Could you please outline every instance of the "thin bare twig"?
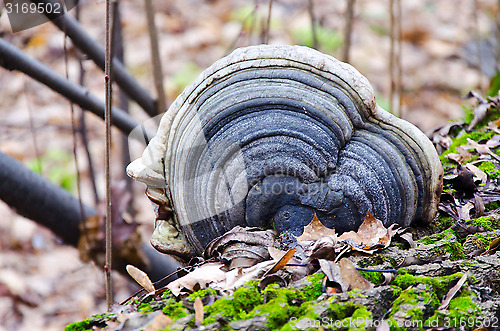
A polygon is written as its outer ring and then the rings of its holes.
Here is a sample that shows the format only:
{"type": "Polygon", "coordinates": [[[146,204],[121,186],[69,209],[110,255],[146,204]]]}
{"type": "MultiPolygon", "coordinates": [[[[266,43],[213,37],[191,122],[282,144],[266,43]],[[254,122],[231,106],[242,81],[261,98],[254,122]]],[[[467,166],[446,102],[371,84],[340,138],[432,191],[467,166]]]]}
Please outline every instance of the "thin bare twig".
{"type": "Polygon", "coordinates": [[[394,34],[395,25],[394,4],[395,0],[390,0],[389,12],[390,14],[390,40],[389,63],[390,84],[389,99],[389,106],[391,113],[395,114],[394,109],[393,101],[394,97],[394,87],[395,83],[394,76],[394,60],[395,32],[394,34]]]}
{"type": "Polygon", "coordinates": [[[265,35],[265,44],[267,44],[269,43],[270,25],[271,19],[271,15],[273,0],[269,0],[268,14],[266,26],[265,35]]]}
{"type": "MultiPolygon", "coordinates": [[[[96,185],[96,177],[95,175],[93,159],[89,149],[89,141],[87,136],[87,132],[85,114],[85,110],[79,107],[80,111],[79,116],[79,126],[78,130],[80,134],[82,141],[82,145],[84,149],[87,158],[89,175],[91,182],[92,189],[94,200],[94,206],[98,205],[100,200],[96,185]]],[[[85,80],[85,71],[83,65],[82,55],[81,51],[77,50],[77,59],[79,67],[79,76],[78,81],[80,86],[84,86],[85,80]]],[[[81,1],[78,1],[75,7],[75,19],[79,22],[81,7],[81,1]]],[[[84,223],[83,228],[85,232],[84,235],[86,235],[86,228],[84,223]]]]}
{"type": "Polygon", "coordinates": [[[27,87],[27,83],[25,80],[24,85],[24,92],[26,99],[28,111],[29,119],[29,123],[31,135],[32,137],[36,160],[37,160],[38,171],[43,177],[42,166],[41,156],[40,154],[37,142],[37,135],[36,131],[37,131],[34,124],[32,111],[31,104],[29,97],[30,94],[27,87]]]}
{"type": "Polygon", "coordinates": [[[396,60],[397,70],[396,74],[397,78],[397,99],[399,116],[404,119],[404,115],[402,105],[403,80],[402,79],[402,23],[401,25],[402,17],[402,9],[401,0],[397,0],[397,37],[398,51],[396,55],[396,60]]]}
{"type": "Polygon", "coordinates": [[[160,59],[160,55],[158,41],[157,32],[155,24],[155,17],[153,5],[151,0],[145,0],[146,17],[147,19],[150,42],[152,63],[153,69],[154,83],[157,95],[157,113],[159,114],[166,111],[166,107],[165,89],[164,91],[162,64],[160,59]]]}
{"type": "Polygon", "coordinates": [[[347,0],[346,17],[344,35],[344,42],[343,55],[342,57],[344,62],[349,62],[350,49],[351,47],[352,29],[354,13],[355,0],[347,0]]]}
{"type": "Polygon", "coordinates": [[[473,17],[474,33],[475,34],[474,38],[476,42],[477,48],[478,63],[479,89],[483,94],[486,90],[483,77],[483,63],[481,45],[481,40],[479,24],[479,17],[478,15],[479,11],[479,7],[478,0],[473,0],[473,6],[472,13],[473,17]]]}
{"type": "MultiPolygon", "coordinates": [[[[246,24],[249,19],[252,19],[251,24],[250,32],[248,34],[250,37],[253,30],[254,25],[256,12],[258,8],[258,7],[257,3],[252,11],[252,12],[243,19],[242,24],[240,30],[238,34],[233,40],[228,48],[226,49],[225,54],[227,55],[234,50],[238,41],[244,34],[246,24]]],[[[247,42],[250,44],[250,38],[247,42]]]]}
{"type": "MultiPolygon", "coordinates": [[[[75,111],[73,101],[69,100],[71,119],[72,132],[73,144],[73,152],[76,174],[77,196],[79,204],[80,214],[81,219],[80,220],[81,224],[85,224],[85,219],[83,203],[81,197],[81,178],[79,170],[79,166],[77,154],[77,141],[76,134],[75,111]]],[[[70,81],[69,80],[68,58],[67,43],[67,36],[64,28],[63,30],[64,34],[63,38],[64,56],[65,70],[66,80],[70,81]]],[[[83,235],[87,235],[86,230],[83,235]]]]}
{"type": "Polygon", "coordinates": [[[311,24],[311,28],[313,41],[313,45],[314,49],[318,49],[318,43],[316,27],[316,20],[314,12],[314,7],[313,0],[308,0],[308,10],[310,18],[311,24]]]}
{"type": "Polygon", "coordinates": [[[258,17],[257,13],[259,8],[259,0],[254,0],[254,5],[255,5],[254,9],[250,26],[247,40],[247,44],[251,45],[253,43],[252,40],[253,31],[258,29],[256,27],[257,25],[258,17]]]}
{"type": "Polygon", "coordinates": [[[495,23],[496,31],[495,29],[496,35],[496,49],[495,56],[496,64],[495,68],[497,72],[500,72],[500,0],[497,0],[496,19],[496,25],[495,23]]]}
{"type": "MultiPolygon", "coordinates": [[[[115,1],[114,11],[112,39],[113,57],[125,64],[124,52],[124,48],[121,19],[120,4],[120,1],[115,1]]],[[[121,153],[123,169],[131,162],[129,150],[128,136],[121,136],[121,153]]],[[[126,94],[119,88],[118,99],[119,107],[127,113],[129,113],[129,100],[126,94]]],[[[124,172],[122,172],[122,177],[125,182],[127,192],[132,192],[133,186],[132,188],[133,180],[124,172]]],[[[127,210],[132,214],[134,211],[134,196],[132,193],[127,210]]]]}
{"type": "Polygon", "coordinates": [[[106,230],[105,267],[106,289],[106,296],[108,309],[110,309],[113,301],[112,294],[111,266],[112,258],[112,229],[111,196],[110,169],[111,130],[112,91],[111,70],[111,63],[112,59],[110,31],[111,25],[111,0],[106,0],[105,37],[105,124],[106,128],[105,147],[105,170],[106,192],[106,230]]]}
{"type": "Polygon", "coordinates": [[[400,0],[390,0],[390,51],[389,63],[390,79],[390,89],[389,100],[391,112],[396,116],[401,116],[401,95],[402,87],[401,76],[402,74],[401,61],[401,5],[400,0]]]}

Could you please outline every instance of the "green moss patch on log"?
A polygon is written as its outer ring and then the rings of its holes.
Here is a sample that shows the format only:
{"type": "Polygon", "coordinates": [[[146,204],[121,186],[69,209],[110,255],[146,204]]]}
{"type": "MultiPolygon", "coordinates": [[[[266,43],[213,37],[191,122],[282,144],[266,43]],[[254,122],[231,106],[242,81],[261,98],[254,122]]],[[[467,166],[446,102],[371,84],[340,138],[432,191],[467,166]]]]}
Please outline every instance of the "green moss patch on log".
{"type": "Polygon", "coordinates": [[[82,321],[69,324],[65,327],[65,331],[80,331],[93,330],[94,326],[100,328],[106,327],[106,321],[112,320],[117,316],[107,313],[103,313],[105,314],[100,314],[94,315],[82,321]]]}
{"type": "Polygon", "coordinates": [[[442,255],[446,253],[449,253],[452,260],[457,260],[467,258],[467,257],[464,253],[463,247],[460,241],[461,239],[457,235],[451,228],[446,230],[423,238],[418,242],[428,245],[435,245],[436,255],[442,255]]]}

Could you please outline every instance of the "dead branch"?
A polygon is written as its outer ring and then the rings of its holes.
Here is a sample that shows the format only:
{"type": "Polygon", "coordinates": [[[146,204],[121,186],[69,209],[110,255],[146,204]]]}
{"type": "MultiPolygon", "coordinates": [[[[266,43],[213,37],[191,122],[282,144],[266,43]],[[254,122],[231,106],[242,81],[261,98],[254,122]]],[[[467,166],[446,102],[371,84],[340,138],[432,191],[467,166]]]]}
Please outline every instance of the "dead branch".
{"type": "MultiPolygon", "coordinates": [[[[57,17],[58,13],[45,12],[45,15],[62,31],[72,40],[73,44],[83,52],[102,70],[104,70],[105,62],[105,55],[104,48],[94,40],[88,34],[71,15],[67,14],[57,17]]],[[[151,96],[148,91],[143,88],[126,70],[122,63],[115,59],[113,62],[113,72],[112,70],[113,79],[124,92],[151,116],[157,116],[156,106],[156,102],[151,96]]],[[[50,3],[55,4],[54,0],[30,0],[34,3],[46,4],[50,3]]]]}
{"type": "MultiPolygon", "coordinates": [[[[0,152],[0,199],[12,208],[19,214],[34,221],[39,224],[48,228],[66,244],[77,247],[80,237],[81,212],[78,200],[65,190],[23,166],[20,162],[5,154],[0,152]]],[[[176,270],[178,263],[171,258],[154,250],[149,244],[145,243],[141,246],[141,250],[146,256],[148,261],[144,261],[142,266],[130,261],[122,261],[121,266],[131,262],[146,272],[152,279],[156,280],[176,270]]],[[[83,203],[83,214],[86,219],[97,214],[95,209],[83,203]]],[[[125,272],[124,268],[118,271],[125,272]]]]}
{"type": "Polygon", "coordinates": [[[157,94],[157,112],[158,114],[166,111],[166,101],[164,88],[162,74],[163,76],[162,64],[161,64],[157,33],[155,22],[155,14],[152,2],[152,0],[145,0],[146,16],[147,21],[150,40],[151,54],[154,81],[155,87],[157,94]]]}
{"type": "MultiPolygon", "coordinates": [[[[28,56],[5,40],[0,38],[0,66],[8,70],[16,70],[24,73],[34,79],[47,86],[82,108],[89,111],[104,119],[104,103],[95,96],[91,94],[83,87],[73,83],[55,73],[49,68],[40,62],[28,56]]],[[[112,124],[122,131],[125,134],[130,134],[132,130],[140,125],[126,113],[120,109],[113,107],[113,111],[112,124]]],[[[155,134],[146,133],[150,138],[155,134]]]]}

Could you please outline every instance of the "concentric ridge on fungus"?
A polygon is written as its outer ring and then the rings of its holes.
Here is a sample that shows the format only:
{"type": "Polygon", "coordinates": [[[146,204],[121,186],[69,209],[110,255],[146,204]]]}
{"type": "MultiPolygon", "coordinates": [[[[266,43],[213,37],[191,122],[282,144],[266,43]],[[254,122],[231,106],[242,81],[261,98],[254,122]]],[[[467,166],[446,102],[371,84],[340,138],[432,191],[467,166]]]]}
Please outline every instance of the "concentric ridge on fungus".
{"type": "Polygon", "coordinates": [[[442,168],[433,145],[421,131],[411,124],[392,115],[377,105],[371,85],[356,69],[329,56],[305,47],[260,45],[239,49],[206,69],[175,101],[163,117],[156,136],[151,140],[142,157],[129,165],[127,171],[130,176],[148,185],[147,194],[156,203],[173,212],[166,220],[158,220],[152,242],[159,250],[180,255],[200,253],[209,242],[237,225],[267,227],[274,225],[278,232],[286,230],[298,235],[316,212],[324,224],[341,232],[358,228],[368,209],[387,226],[393,223],[407,226],[414,222],[428,223],[434,217],[442,186],[442,168]]]}

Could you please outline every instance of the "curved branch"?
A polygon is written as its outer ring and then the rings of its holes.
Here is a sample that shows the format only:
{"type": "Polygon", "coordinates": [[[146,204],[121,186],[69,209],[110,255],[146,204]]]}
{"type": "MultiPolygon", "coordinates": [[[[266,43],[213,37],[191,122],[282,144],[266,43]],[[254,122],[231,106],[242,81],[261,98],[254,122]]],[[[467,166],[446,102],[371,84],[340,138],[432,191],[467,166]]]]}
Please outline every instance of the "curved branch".
{"type": "MultiPolygon", "coordinates": [[[[104,119],[104,103],[84,88],[56,74],[49,68],[40,62],[28,56],[0,37],[0,65],[8,70],[15,70],[20,71],[50,88],[68,99],[82,108],[89,111],[104,119]]],[[[112,118],[112,124],[126,134],[130,134],[132,130],[140,125],[126,113],[123,110],[113,107],[112,118]]],[[[148,132],[146,136],[151,137],[155,135],[148,132]]]]}
{"type": "MultiPolygon", "coordinates": [[[[83,52],[102,70],[104,70],[105,62],[105,55],[104,48],[94,40],[90,36],[71,15],[65,14],[58,17],[59,14],[46,11],[45,14],[53,23],[71,39],[75,46],[83,52]]],[[[156,107],[156,102],[146,90],[129,74],[120,61],[113,59],[112,70],[113,79],[123,91],[152,117],[158,115],[156,107]]],[[[50,3],[55,4],[54,0],[31,0],[31,2],[36,3],[46,4],[50,3]]]]}

